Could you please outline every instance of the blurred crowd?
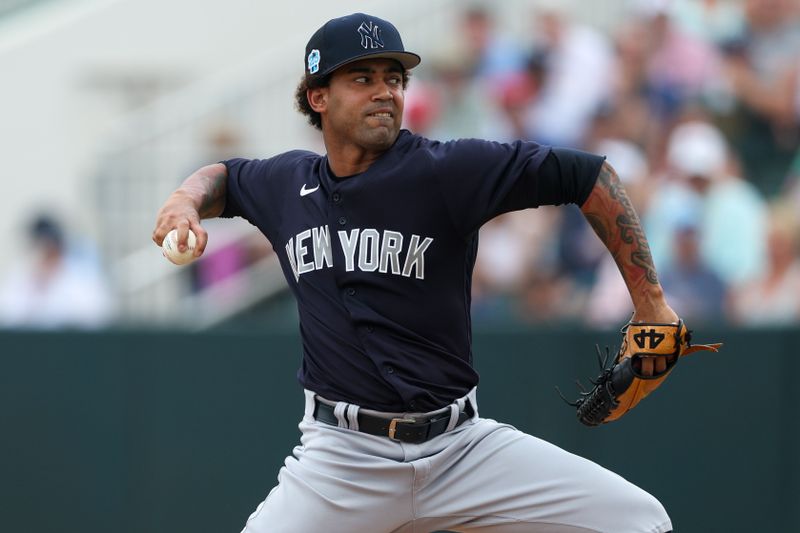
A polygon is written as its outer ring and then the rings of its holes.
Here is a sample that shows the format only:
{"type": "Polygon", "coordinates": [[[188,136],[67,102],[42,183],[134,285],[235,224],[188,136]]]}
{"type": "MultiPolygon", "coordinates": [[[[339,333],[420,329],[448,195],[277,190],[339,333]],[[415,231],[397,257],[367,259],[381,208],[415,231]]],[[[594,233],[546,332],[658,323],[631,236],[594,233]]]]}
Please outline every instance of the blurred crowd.
{"type": "MultiPolygon", "coordinates": [[[[603,154],[616,169],[642,219],[660,278],[672,306],[691,323],[726,320],[737,325],[791,324],[800,322],[800,57],[800,1],[793,0],[633,0],[625,15],[608,30],[579,22],[563,3],[543,1],[533,14],[528,40],[506,34],[486,8],[472,7],[461,13],[459,39],[427,60],[428,67],[413,78],[406,100],[406,127],[439,140],[478,136],[501,141],[524,139],[603,154]]],[[[632,313],[631,301],[615,264],[575,206],[531,209],[498,217],[482,228],[473,286],[474,323],[509,322],[580,322],[599,327],[618,325],[632,313]]]]}
{"type": "MultiPolygon", "coordinates": [[[[533,8],[523,36],[505,31],[489,7],[465,7],[459,15],[455,39],[425,54],[425,62],[415,72],[406,97],[405,128],[439,140],[474,137],[503,141],[524,139],[603,154],[616,170],[642,220],[661,282],[673,307],[692,324],[723,321],[742,326],[800,324],[800,0],[629,0],[627,11],[614,24],[599,26],[579,21],[570,1],[539,0],[533,8]]],[[[575,322],[600,327],[618,326],[631,315],[631,301],[616,266],[575,205],[512,212],[490,221],[482,229],[473,282],[473,317],[475,324],[575,322]]],[[[47,214],[32,220],[28,229],[30,245],[23,261],[0,282],[0,327],[103,327],[116,320],[114,294],[89,247],[77,247],[58,220],[47,214]]],[[[260,240],[254,255],[252,243],[224,246],[187,269],[196,291],[226,279],[269,251],[260,240]]],[[[237,145],[236,137],[226,130],[213,140],[210,158],[227,156],[237,145]]]]}

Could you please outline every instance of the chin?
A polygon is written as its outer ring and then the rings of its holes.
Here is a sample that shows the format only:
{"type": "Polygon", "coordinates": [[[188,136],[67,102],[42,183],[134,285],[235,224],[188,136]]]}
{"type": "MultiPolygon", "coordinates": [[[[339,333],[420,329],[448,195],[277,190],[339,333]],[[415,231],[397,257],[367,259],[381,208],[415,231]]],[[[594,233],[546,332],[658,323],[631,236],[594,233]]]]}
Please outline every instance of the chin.
{"type": "Polygon", "coordinates": [[[393,145],[399,134],[399,128],[392,128],[380,127],[382,128],[377,128],[365,134],[363,137],[364,144],[370,148],[375,149],[387,149],[393,145]]]}

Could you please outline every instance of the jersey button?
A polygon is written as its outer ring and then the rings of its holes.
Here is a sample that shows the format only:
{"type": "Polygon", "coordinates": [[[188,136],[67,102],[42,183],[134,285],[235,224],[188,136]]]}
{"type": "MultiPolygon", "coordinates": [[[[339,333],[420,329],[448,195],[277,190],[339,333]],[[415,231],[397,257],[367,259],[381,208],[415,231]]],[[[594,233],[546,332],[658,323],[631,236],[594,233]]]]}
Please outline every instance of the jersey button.
{"type": "Polygon", "coordinates": [[[373,333],[374,331],[374,327],[372,326],[367,326],[366,331],[369,333],[373,333]]]}
{"type": "Polygon", "coordinates": [[[413,411],[417,410],[416,409],[416,404],[414,401],[410,401],[412,402],[409,402],[409,409],[413,411]]]}
{"type": "Polygon", "coordinates": [[[340,193],[336,192],[332,194],[332,199],[334,203],[338,203],[341,201],[341,197],[340,193]]]}
{"type": "Polygon", "coordinates": [[[344,226],[347,222],[347,219],[344,217],[340,217],[338,220],[339,225],[340,225],[344,226]]]}
{"type": "Polygon", "coordinates": [[[356,292],[354,288],[348,288],[346,292],[348,296],[354,296],[356,292]]]}
{"type": "Polygon", "coordinates": [[[386,371],[389,374],[393,374],[395,370],[394,369],[392,366],[387,366],[386,371]]]}

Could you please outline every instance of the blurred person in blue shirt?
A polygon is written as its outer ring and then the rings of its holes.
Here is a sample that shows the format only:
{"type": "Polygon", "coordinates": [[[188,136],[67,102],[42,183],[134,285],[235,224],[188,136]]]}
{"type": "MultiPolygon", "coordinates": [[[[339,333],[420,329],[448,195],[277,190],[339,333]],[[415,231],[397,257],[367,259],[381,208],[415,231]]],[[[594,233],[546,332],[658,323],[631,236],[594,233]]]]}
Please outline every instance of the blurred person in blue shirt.
{"type": "Polygon", "coordinates": [[[473,7],[463,12],[461,24],[462,36],[471,68],[470,72],[475,77],[492,83],[522,70],[525,65],[525,56],[521,46],[512,39],[498,32],[495,28],[491,13],[482,7],[473,7]]]}
{"type": "Polygon", "coordinates": [[[651,196],[652,200],[643,219],[653,257],[660,272],[673,262],[675,231],[686,217],[696,217],[699,225],[697,231],[702,261],[710,268],[729,286],[747,282],[759,276],[765,268],[768,206],[766,201],[754,186],[737,175],[734,160],[723,135],[716,127],[704,120],[692,119],[676,126],[667,140],[667,175],[661,177],[651,196]]]}
{"type": "Polygon", "coordinates": [[[693,217],[689,217],[677,223],[673,240],[673,253],[671,263],[660,273],[659,278],[667,296],[681,312],[687,321],[694,323],[718,322],[723,315],[727,289],[720,277],[705,264],[700,254],[699,221],[693,217]]]}

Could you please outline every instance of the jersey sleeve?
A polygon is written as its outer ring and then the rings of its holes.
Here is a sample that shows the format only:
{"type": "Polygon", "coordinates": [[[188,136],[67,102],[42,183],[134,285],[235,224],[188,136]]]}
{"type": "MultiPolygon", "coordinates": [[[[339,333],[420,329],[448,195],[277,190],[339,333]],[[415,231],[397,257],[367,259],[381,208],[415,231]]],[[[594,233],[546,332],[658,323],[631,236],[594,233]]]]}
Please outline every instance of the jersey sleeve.
{"type": "Polygon", "coordinates": [[[224,211],[220,216],[226,218],[239,216],[253,222],[252,216],[256,208],[257,199],[264,196],[272,164],[272,159],[261,160],[256,158],[252,160],[237,158],[220,162],[226,166],[227,171],[226,194],[226,202],[224,211]]]}
{"type": "Polygon", "coordinates": [[[454,223],[466,235],[477,229],[488,220],[506,212],[545,205],[558,205],[566,203],[582,204],[595,184],[604,158],[575,150],[549,147],[532,142],[501,143],[469,139],[441,144],[432,152],[437,179],[454,223]]]}

